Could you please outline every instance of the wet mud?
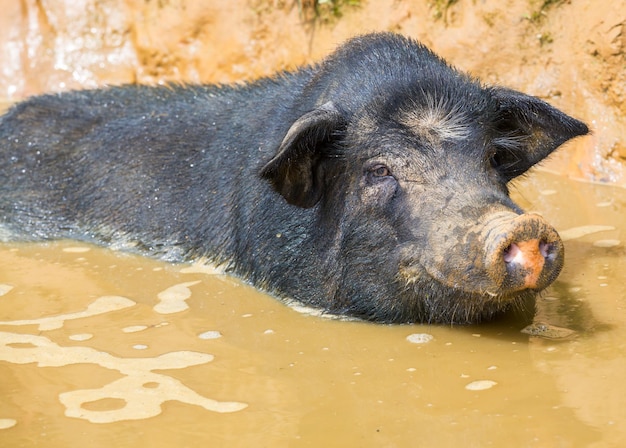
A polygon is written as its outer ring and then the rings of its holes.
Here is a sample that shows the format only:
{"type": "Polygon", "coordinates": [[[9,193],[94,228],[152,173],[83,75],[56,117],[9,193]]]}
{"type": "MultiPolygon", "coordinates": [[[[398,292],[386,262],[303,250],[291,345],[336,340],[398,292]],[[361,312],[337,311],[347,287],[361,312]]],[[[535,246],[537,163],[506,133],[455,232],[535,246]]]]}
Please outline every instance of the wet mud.
{"type": "Polygon", "coordinates": [[[41,244],[1,244],[0,251],[0,446],[7,447],[44,446],[48,447],[89,446],[364,446],[616,446],[626,438],[626,359],[624,353],[626,337],[625,234],[626,189],[570,181],[546,172],[537,172],[512,188],[513,195],[526,209],[543,214],[564,236],[566,253],[565,268],[558,280],[539,298],[534,323],[521,313],[512,313],[492,323],[475,326],[383,325],[329,319],[297,311],[231,277],[198,265],[174,265],[70,241],[41,244]]]}

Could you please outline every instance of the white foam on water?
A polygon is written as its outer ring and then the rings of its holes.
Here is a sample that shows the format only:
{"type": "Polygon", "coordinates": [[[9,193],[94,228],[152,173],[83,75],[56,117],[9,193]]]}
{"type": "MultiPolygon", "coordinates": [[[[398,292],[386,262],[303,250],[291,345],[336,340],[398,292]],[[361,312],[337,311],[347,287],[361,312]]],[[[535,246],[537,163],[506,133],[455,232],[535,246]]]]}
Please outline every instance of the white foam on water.
{"type": "Polygon", "coordinates": [[[122,329],[122,332],[127,333],[133,333],[137,332],[142,331],[148,328],[148,326],[144,325],[136,325],[134,326],[129,326],[122,329]]]}
{"type": "Polygon", "coordinates": [[[149,418],[161,414],[164,401],[175,401],[200,406],[208,410],[221,413],[234,412],[246,408],[248,404],[237,402],[222,402],[201,396],[174,378],[152,371],[157,370],[180,369],[213,361],[213,356],[205,353],[186,351],[169,352],[153,358],[123,358],[89,347],[62,347],[44,336],[4,332],[0,332],[0,360],[20,364],[36,363],[40,367],[57,367],[75,364],[94,364],[110,370],[116,370],[124,376],[99,388],[77,390],[61,393],[58,398],[65,407],[65,416],[88,420],[93,423],[109,423],[124,420],[133,420],[149,418]],[[125,404],[122,408],[110,410],[89,410],[82,405],[103,399],[119,399],[125,404]]]}
{"type": "Polygon", "coordinates": [[[497,385],[497,382],[490,380],[478,380],[470,383],[465,386],[465,389],[475,391],[480,391],[489,389],[497,385]]]}
{"type": "Polygon", "coordinates": [[[159,293],[157,296],[160,302],[153,307],[154,311],[161,314],[169,314],[181,312],[189,308],[186,302],[186,300],[190,298],[192,293],[189,287],[200,283],[200,281],[193,281],[191,282],[187,282],[174,285],[159,293]]]}
{"type": "Polygon", "coordinates": [[[224,275],[225,273],[224,269],[208,262],[205,260],[201,260],[195,263],[194,263],[187,267],[181,269],[180,272],[186,274],[193,274],[200,273],[198,274],[217,275],[224,275]]]}
{"type": "Polygon", "coordinates": [[[433,340],[434,338],[432,335],[424,333],[415,333],[407,336],[406,339],[408,341],[415,344],[424,344],[429,342],[433,340]]]}
{"type": "Polygon", "coordinates": [[[62,249],[63,252],[70,253],[83,253],[87,252],[91,250],[92,249],[88,247],[77,246],[73,247],[67,247],[62,249]]]}
{"type": "Polygon", "coordinates": [[[619,246],[621,243],[621,241],[616,239],[605,239],[601,240],[598,240],[593,243],[594,248],[595,247],[604,248],[609,248],[619,246]]]}
{"type": "Polygon", "coordinates": [[[84,318],[119,310],[134,306],[137,303],[125,297],[117,296],[103,296],[98,298],[88,306],[86,310],[78,312],[71,313],[34,319],[7,321],[0,321],[0,325],[20,326],[27,325],[39,325],[39,330],[44,331],[59,329],[63,327],[65,321],[84,318]]]}
{"type": "Polygon", "coordinates": [[[600,232],[615,230],[615,226],[595,225],[587,225],[585,226],[581,226],[559,231],[559,236],[560,234],[562,240],[566,241],[583,237],[592,234],[600,232]]]}
{"type": "Polygon", "coordinates": [[[11,428],[17,424],[17,422],[15,419],[5,418],[0,418],[0,430],[4,429],[8,429],[11,428]]]}
{"type": "Polygon", "coordinates": [[[202,333],[198,335],[199,338],[205,340],[213,339],[217,339],[222,337],[222,334],[218,331],[210,330],[212,331],[207,331],[202,333]]]}
{"type": "Polygon", "coordinates": [[[69,338],[70,340],[77,341],[85,341],[93,338],[93,334],[87,333],[80,333],[82,334],[78,334],[70,335],[69,338]]]}

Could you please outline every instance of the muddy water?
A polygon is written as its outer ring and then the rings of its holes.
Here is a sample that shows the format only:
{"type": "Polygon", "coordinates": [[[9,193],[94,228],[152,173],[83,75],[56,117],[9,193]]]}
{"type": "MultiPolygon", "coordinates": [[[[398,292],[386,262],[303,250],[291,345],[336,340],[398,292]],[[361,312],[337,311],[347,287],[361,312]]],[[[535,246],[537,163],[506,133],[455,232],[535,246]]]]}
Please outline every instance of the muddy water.
{"type": "Polygon", "coordinates": [[[617,446],[626,440],[626,289],[625,282],[626,194],[624,190],[573,182],[547,173],[538,173],[514,188],[514,196],[528,209],[539,211],[558,227],[566,239],[566,268],[557,283],[539,300],[535,326],[520,332],[529,323],[515,315],[486,325],[456,328],[423,325],[389,326],[331,320],[300,313],[234,279],[199,267],[173,265],[72,242],[36,245],[0,245],[0,447],[149,446],[310,447],[519,446],[617,446]]]}

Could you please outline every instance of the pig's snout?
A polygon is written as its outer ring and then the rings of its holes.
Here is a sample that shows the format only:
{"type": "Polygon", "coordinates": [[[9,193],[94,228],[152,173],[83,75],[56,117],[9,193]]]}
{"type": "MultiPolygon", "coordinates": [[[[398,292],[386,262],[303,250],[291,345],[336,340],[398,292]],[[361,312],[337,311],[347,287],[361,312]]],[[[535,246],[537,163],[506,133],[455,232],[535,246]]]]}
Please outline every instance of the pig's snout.
{"type": "Polygon", "coordinates": [[[562,242],[556,230],[541,217],[534,214],[516,215],[508,213],[503,213],[493,219],[488,226],[488,232],[486,238],[485,266],[489,276],[502,292],[513,292],[527,289],[536,290],[544,289],[555,280],[562,268],[564,251],[562,242]]]}

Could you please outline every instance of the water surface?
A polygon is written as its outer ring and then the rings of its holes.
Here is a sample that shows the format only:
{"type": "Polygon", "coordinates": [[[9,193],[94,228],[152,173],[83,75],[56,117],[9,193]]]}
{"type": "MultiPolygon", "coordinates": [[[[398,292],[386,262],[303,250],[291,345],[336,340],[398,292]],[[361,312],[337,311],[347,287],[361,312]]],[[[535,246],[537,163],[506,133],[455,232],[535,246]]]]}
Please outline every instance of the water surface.
{"type": "Polygon", "coordinates": [[[579,183],[545,173],[535,173],[512,191],[524,208],[542,213],[566,238],[566,266],[560,278],[540,299],[534,328],[517,315],[479,326],[383,325],[333,320],[302,314],[232,278],[186,265],[174,265],[74,242],[0,245],[0,447],[150,446],[302,447],[359,447],[620,446],[626,439],[626,318],[625,253],[626,193],[623,189],[579,183]]]}

